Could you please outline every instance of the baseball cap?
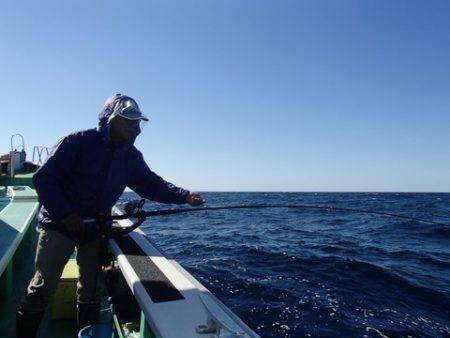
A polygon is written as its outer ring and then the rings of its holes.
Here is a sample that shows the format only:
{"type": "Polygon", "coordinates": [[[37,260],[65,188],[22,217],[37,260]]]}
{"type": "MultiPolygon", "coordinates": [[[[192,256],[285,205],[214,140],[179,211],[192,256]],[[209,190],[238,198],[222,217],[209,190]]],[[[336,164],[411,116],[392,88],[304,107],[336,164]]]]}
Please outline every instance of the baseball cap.
{"type": "Polygon", "coordinates": [[[114,107],[113,112],[108,120],[110,120],[116,116],[120,116],[127,119],[131,120],[135,120],[150,121],[141,111],[137,104],[134,100],[130,98],[126,98],[118,101],[114,107]]]}

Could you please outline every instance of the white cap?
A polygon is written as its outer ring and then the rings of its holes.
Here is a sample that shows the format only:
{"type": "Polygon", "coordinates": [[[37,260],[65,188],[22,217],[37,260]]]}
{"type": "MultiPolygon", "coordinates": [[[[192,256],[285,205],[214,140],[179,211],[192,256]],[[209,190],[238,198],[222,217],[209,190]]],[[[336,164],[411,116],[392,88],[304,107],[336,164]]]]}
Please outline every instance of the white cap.
{"type": "Polygon", "coordinates": [[[127,119],[132,120],[137,120],[150,121],[141,111],[139,107],[136,102],[132,99],[125,99],[123,100],[119,100],[114,107],[113,112],[110,117],[109,120],[116,116],[120,116],[127,119]]]}

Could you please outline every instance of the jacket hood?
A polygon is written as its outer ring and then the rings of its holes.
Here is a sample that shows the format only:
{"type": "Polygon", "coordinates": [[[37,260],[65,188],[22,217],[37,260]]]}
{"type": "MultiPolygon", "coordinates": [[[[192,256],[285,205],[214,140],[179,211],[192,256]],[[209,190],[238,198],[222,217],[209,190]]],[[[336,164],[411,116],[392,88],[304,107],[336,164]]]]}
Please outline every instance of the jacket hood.
{"type": "MultiPolygon", "coordinates": [[[[129,96],[118,93],[114,93],[106,100],[103,108],[99,114],[99,125],[98,130],[109,140],[110,135],[109,126],[109,122],[108,124],[109,117],[113,114],[115,105],[123,100],[130,100],[136,101],[129,96]]],[[[125,143],[134,143],[135,139],[125,143]]]]}
{"type": "Polygon", "coordinates": [[[108,122],[109,117],[111,116],[117,103],[123,100],[131,100],[135,101],[134,99],[126,95],[125,95],[118,93],[114,93],[106,100],[103,108],[99,114],[99,127],[101,128],[105,126],[108,122]]]}

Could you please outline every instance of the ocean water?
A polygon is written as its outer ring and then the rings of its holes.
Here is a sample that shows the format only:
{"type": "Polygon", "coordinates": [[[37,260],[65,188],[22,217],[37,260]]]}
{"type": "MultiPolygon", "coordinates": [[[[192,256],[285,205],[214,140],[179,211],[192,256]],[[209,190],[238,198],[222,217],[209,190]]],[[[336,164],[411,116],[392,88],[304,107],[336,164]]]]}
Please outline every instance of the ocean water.
{"type": "MultiPolygon", "coordinates": [[[[148,220],[141,227],[166,253],[177,260],[262,337],[450,337],[450,226],[440,226],[374,215],[318,210],[261,209],[208,211],[157,217],[148,220]]],[[[207,201],[206,206],[218,206],[261,203],[325,205],[376,210],[450,223],[450,194],[378,193],[222,193],[209,192],[203,194],[207,201]]],[[[160,209],[178,206],[147,202],[146,210],[160,209]]],[[[119,204],[139,197],[133,193],[124,193],[119,204]]]]}

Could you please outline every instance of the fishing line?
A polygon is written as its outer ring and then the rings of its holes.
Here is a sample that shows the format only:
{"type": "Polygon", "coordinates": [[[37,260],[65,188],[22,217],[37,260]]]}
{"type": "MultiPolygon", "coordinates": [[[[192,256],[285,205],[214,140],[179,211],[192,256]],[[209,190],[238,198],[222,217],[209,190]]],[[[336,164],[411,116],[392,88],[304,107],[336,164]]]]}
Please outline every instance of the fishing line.
{"type": "Polygon", "coordinates": [[[274,204],[251,204],[249,205],[234,205],[228,206],[206,207],[172,209],[168,209],[148,211],[144,211],[128,214],[108,216],[104,219],[109,220],[121,220],[131,218],[151,217],[198,211],[226,210],[231,209],[254,209],[277,208],[300,209],[307,209],[324,210],[332,212],[335,211],[342,211],[369,214],[373,214],[415,221],[427,224],[435,225],[450,226],[450,224],[408,216],[385,212],[365,209],[346,208],[340,207],[320,205],[296,205],[274,204]]]}
{"type": "Polygon", "coordinates": [[[125,206],[126,212],[121,215],[102,216],[96,220],[102,222],[108,221],[121,220],[137,217],[138,221],[130,226],[125,227],[113,225],[109,232],[108,236],[113,237],[119,237],[127,234],[135,229],[143,223],[147,217],[152,217],[200,211],[231,210],[234,209],[261,209],[278,208],[308,210],[323,210],[331,212],[347,212],[379,215],[419,222],[424,224],[435,225],[450,227],[450,224],[442,222],[428,220],[420,218],[396,214],[387,212],[364,209],[349,208],[321,205],[280,204],[259,204],[237,205],[226,206],[206,207],[183,208],[177,209],[167,209],[148,211],[142,211],[144,200],[137,202],[131,202],[131,206],[125,206]]]}

